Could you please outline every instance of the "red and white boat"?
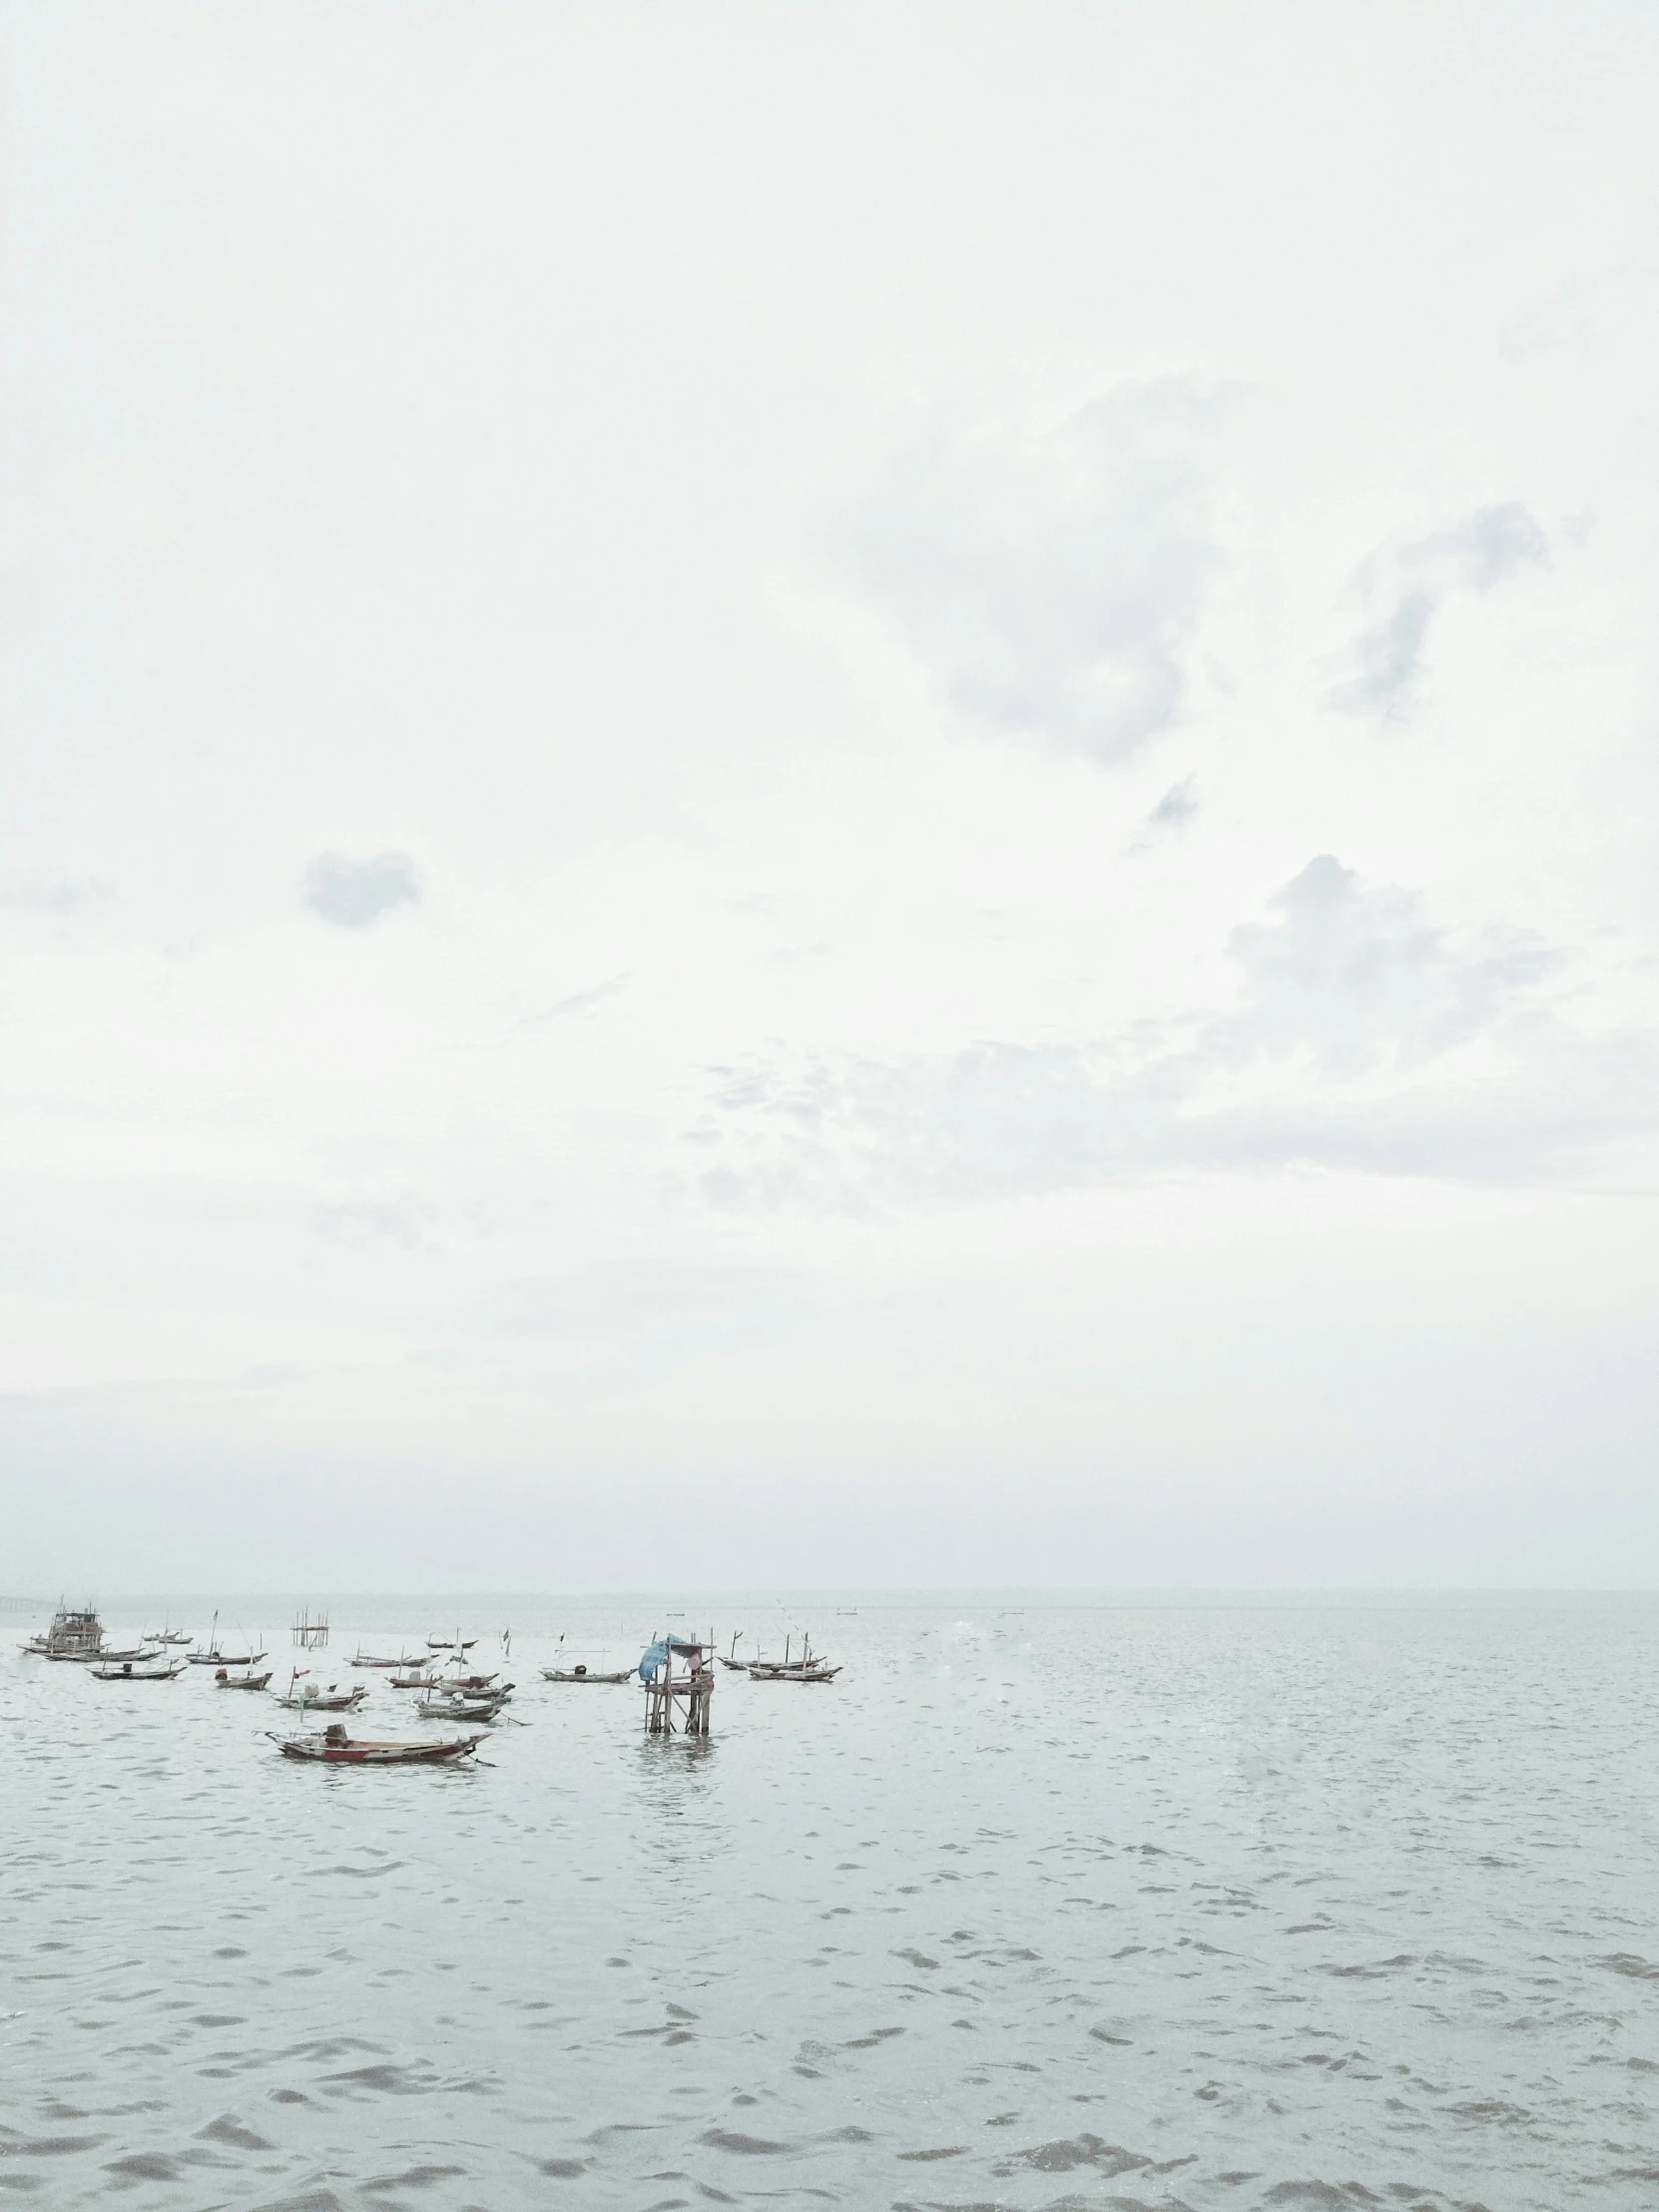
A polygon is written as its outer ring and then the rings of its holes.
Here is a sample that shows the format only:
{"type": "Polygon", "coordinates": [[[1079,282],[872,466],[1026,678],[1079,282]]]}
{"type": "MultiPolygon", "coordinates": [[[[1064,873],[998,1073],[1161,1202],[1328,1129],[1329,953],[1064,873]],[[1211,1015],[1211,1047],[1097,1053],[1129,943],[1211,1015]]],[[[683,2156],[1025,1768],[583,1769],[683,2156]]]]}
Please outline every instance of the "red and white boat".
{"type": "Polygon", "coordinates": [[[482,1737],[475,1735],[446,1741],[349,1739],[342,1724],[330,1724],[320,1737],[312,1735],[291,1739],[272,1738],[286,1757],[328,1763],[371,1764],[443,1763],[474,1753],[482,1737]]]}

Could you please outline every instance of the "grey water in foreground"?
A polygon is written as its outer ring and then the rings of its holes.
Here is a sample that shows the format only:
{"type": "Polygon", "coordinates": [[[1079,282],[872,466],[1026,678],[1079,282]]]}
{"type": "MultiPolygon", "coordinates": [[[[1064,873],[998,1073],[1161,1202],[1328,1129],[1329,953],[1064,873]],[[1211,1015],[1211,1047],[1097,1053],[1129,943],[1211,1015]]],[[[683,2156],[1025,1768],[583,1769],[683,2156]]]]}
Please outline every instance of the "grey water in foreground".
{"type": "MultiPolygon", "coordinates": [[[[331,1771],[282,1761],[263,1732],[290,1720],[270,1699],[219,1693],[201,1668],[172,1685],[108,1686],[9,1650],[1,1664],[0,2200],[158,2212],[503,2212],[520,2207],[1221,2207],[1647,2208],[1659,2202],[1659,1749],[1654,1728],[1659,1612],[1648,1606],[1074,1610],[875,1605],[794,1613],[846,1668],[833,1688],[765,1686],[722,1672],[707,1745],[644,1740],[639,1691],[544,1684],[556,1637],[632,1659],[650,1630],[708,1619],[694,1598],[683,1622],[610,1605],[510,1614],[518,1698],[476,1770],[331,1771]]],[[[318,1669],[343,1679],[358,1627],[370,1649],[463,1620],[494,1668],[499,1624],[475,1600],[354,1604],[318,1669]]],[[[352,1733],[413,1733],[408,1697],[375,1685],[352,1733]]],[[[714,1617],[781,1647],[785,1619],[753,1609],[714,1617]]],[[[278,1687],[293,1656],[276,1619],[267,1633],[278,1687]]],[[[153,1622],[105,1609],[114,1641],[153,1622]]]]}

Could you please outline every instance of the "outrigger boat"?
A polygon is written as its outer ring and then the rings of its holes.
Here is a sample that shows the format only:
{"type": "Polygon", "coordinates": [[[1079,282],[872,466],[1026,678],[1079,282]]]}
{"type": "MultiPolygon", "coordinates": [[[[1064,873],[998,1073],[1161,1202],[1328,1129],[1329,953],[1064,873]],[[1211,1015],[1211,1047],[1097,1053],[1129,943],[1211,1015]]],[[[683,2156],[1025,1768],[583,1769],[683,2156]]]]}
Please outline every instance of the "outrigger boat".
{"type": "Polygon", "coordinates": [[[417,1655],[403,1655],[393,1658],[361,1654],[360,1649],[347,1664],[357,1668],[389,1671],[416,1668],[423,1664],[417,1655]]]}
{"type": "Polygon", "coordinates": [[[159,1632],[146,1632],[145,1641],[156,1646],[179,1645],[189,1644],[192,1640],[191,1633],[183,1630],[174,1631],[170,1628],[170,1615],[168,1620],[164,1622],[164,1630],[159,1632]]]}
{"type": "MultiPolygon", "coordinates": [[[[109,1661],[91,1666],[89,1671],[93,1678],[105,1681],[172,1681],[186,1673],[185,1663],[163,1660],[158,1664],[145,1664],[128,1658],[117,1663],[109,1661]]],[[[158,1655],[146,1654],[146,1658],[154,1659],[158,1655]]]]}
{"type": "Polygon", "coordinates": [[[83,1664],[102,1663],[111,1664],[133,1662],[153,1661],[161,1655],[150,1646],[141,1646],[118,1650],[102,1647],[95,1651],[49,1651],[44,1655],[52,1660],[83,1664]]]}
{"type": "Polygon", "coordinates": [[[374,1764],[433,1764],[455,1760],[474,1753],[482,1738],[476,1735],[452,1740],[354,1740],[348,1737],[343,1724],[330,1724],[321,1737],[311,1736],[285,1740],[272,1737],[285,1757],[327,1763],[374,1764]]]}
{"type": "Polygon", "coordinates": [[[226,1655],[219,1647],[217,1633],[218,1611],[213,1615],[213,1626],[207,1650],[191,1651],[187,1656],[191,1665],[210,1665],[222,1670],[232,1668],[251,1668],[268,1655],[265,1650],[237,1656],[226,1655]]]}
{"type": "Polygon", "coordinates": [[[246,1670],[240,1677],[231,1675],[227,1668],[222,1666],[216,1671],[215,1686],[221,1689],[255,1691],[263,1691],[269,1684],[272,1678],[272,1670],[256,1675],[246,1670]]]}

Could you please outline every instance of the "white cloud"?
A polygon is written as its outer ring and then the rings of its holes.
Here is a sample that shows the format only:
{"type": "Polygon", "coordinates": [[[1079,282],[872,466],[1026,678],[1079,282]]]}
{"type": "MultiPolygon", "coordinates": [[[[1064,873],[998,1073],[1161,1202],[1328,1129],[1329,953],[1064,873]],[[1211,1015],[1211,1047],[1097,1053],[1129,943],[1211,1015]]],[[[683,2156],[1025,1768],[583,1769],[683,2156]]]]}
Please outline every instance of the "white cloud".
{"type": "Polygon", "coordinates": [[[702,1180],[714,1205],[890,1206],[919,1198],[975,1200],[1201,1169],[1277,1170],[1298,1164],[1472,1180],[1549,1179],[1578,1170],[1600,1147],[1643,1129],[1659,1092],[1659,1063],[1643,1039],[1599,1038],[1571,1029],[1545,993],[1562,959],[1534,938],[1508,930],[1455,938],[1433,923],[1410,891],[1369,884],[1331,855],[1319,855],[1268,901],[1269,918],[1233,928],[1227,946],[1241,983],[1236,1005],[1067,1044],[981,1040],[949,1054],[761,1056],[723,1076],[695,1139],[713,1155],[702,1180]]]}
{"type": "Polygon", "coordinates": [[[1215,404],[1182,383],[1125,389],[1095,402],[1043,437],[988,434],[970,443],[910,458],[881,500],[867,508],[847,534],[847,549],[858,579],[898,624],[957,712],[985,729],[1082,754],[1104,765],[1121,761],[1174,723],[1181,709],[1191,643],[1207,580],[1220,559],[1209,518],[1203,446],[1215,404]]]}

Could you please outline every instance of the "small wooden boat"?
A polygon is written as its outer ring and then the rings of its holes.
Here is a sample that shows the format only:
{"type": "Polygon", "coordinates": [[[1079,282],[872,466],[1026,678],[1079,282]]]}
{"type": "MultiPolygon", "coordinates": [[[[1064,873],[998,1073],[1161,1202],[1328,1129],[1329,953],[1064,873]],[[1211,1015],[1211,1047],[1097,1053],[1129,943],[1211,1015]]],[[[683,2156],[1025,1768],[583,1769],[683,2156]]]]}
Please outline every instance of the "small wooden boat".
{"type": "Polygon", "coordinates": [[[591,1672],[584,1666],[579,1665],[569,1670],[544,1667],[541,1671],[543,1678],[551,1682],[570,1683],[623,1684],[633,1679],[635,1670],[631,1668],[616,1672],[591,1672]]]}
{"type": "Polygon", "coordinates": [[[330,1683],[325,1690],[319,1685],[301,1682],[299,1670],[290,1672],[289,1691],[276,1701],[288,1709],[323,1711],[353,1711],[369,1694],[367,1685],[358,1685],[341,1692],[336,1685],[330,1683]]]}
{"type": "Polygon", "coordinates": [[[145,1664],[140,1661],[124,1660],[119,1663],[107,1662],[94,1665],[88,1670],[92,1677],[104,1681],[173,1681],[187,1672],[182,1661],[177,1663],[145,1664]]]}
{"type": "Polygon", "coordinates": [[[139,1663],[155,1660],[160,1656],[153,1647],[141,1646],[124,1649],[103,1649],[88,1651],[47,1651],[45,1656],[53,1660],[89,1665],[100,1663],[111,1664],[139,1663]]]}
{"type": "Polygon", "coordinates": [[[192,1651],[186,1656],[191,1665],[209,1665],[221,1669],[250,1668],[268,1655],[264,1650],[243,1655],[226,1655],[219,1646],[217,1634],[218,1614],[216,1610],[208,1646],[205,1650],[192,1651]]]}
{"type": "Polygon", "coordinates": [[[422,1689],[441,1688],[446,1686],[447,1678],[440,1675],[420,1672],[398,1673],[392,1676],[391,1686],[398,1689],[422,1689]]]}
{"type": "Polygon", "coordinates": [[[830,1666],[821,1657],[816,1658],[811,1654],[810,1640],[804,1636],[801,1658],[793,1660],[789,1657],[792,1639],[787,1639],[784,1661],[768,1661],[760,1659],[750,1663],[747,1670],[755,1681],[829,1682],[840,1671],[839,1665],[830,1666]]]}
{"type": "Polygon", "coordinates": [[[360,1649],[347,1664],[359,1668],[390,1671],[416,1669],[424,1663],[416,1655],[405,1654],[394,1658],[361,1654],[360,1649]]]}
{"type": "Polygon", "coordinates": [[[509,1684],[497,1688],[470,1688],[447,1684],[437,1690],[424,1693],[417,1703],[417,1710],[431,1710],[445,1705],[474,1707],[493,1710],[511,1701],[513,1685],[509,1684]]]}
{"type": "Polygon", "coordinates": [[[256,1675],[248,1671],[239,1676],[233,1676],[223,1665],[216,1673],[215,1686],[221,1689],[263,1691],[269,1684],[272,1678],[272,1670],[256,1675]]]}
{"type": "Polygon", "coordinates": [[[284,1756],[298,1760],[369,1765],[432,1764],[450,1761],[472,1754],[482,1738],[476,1735],[450,1740],[354,1740],[348,1737],[342,1724],[330,1724],[321,1737],[309,1736],[285,1740],[273,1737],[284,1756]]]}
{"type": "Polygon", "coordinates": [[[171,1629],[170,1616],[164,1622],[164,1630],[147,1632],[144,1641],[157,1646],[190,1644],[192,1638],[190,1632],[181,1630],[175,1631],[171,1629]]]}
{"type": "Polygon", "coordinates": [[[441,1639],[430,1637],[426,1639],[428,1651],[447,1651],[464,1652],[473,1648],[478,1638],[460,1639],[458,1632],[454,1639],[441,1639]]]}
{"type": "Polygon", "coordinates": [[[415,1716],[418,1722],[494,1725],[499,1717],[500,1707],[491,1703],[463,1700],[441,1700],[423,1703],[417,1707],[415,1716]]]}

